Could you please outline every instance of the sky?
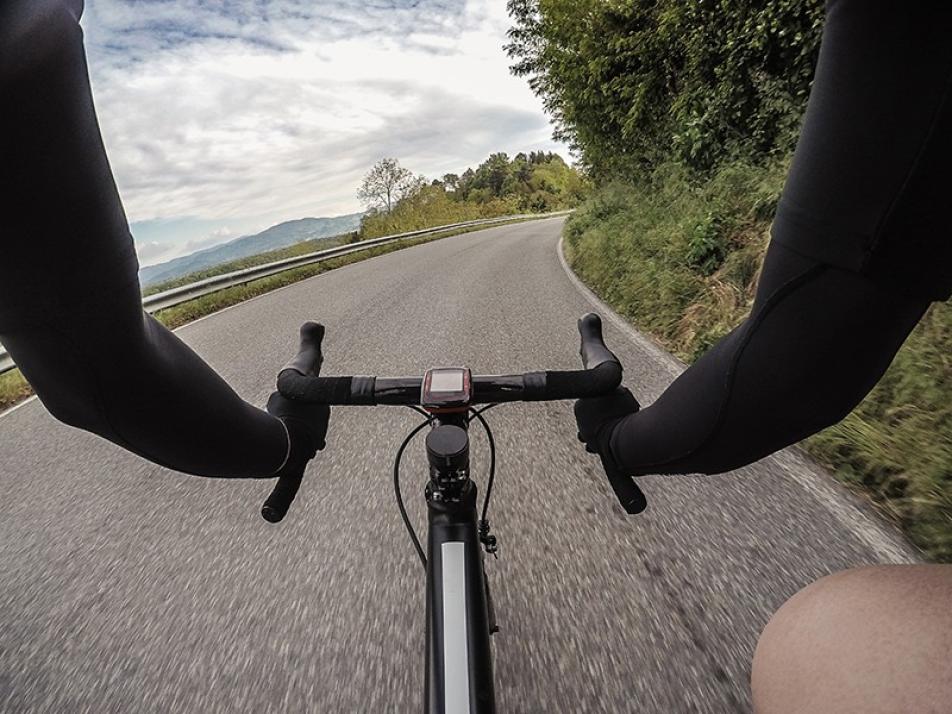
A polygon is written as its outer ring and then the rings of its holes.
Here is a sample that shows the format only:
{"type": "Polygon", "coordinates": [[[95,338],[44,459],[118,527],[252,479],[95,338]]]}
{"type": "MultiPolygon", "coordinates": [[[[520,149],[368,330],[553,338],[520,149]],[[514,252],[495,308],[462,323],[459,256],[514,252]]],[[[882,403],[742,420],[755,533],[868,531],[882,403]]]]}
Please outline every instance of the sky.
{"type": "Polygon", "coordinates": [[[503,0],[273,0],[87,0],[83,20],[91,80],[103,136],[143,265],[152,264],[257,231],[284,220],[351,213],[362,209],[355,193],[362,177],[379,158],[395,157],[412,172],[433,177],[475,166],[495,151],[553,150],[568,158],[568,148],[553,141],[551,124],[524,80],[511,76],[503,46],[510,23],[503,0]]]}

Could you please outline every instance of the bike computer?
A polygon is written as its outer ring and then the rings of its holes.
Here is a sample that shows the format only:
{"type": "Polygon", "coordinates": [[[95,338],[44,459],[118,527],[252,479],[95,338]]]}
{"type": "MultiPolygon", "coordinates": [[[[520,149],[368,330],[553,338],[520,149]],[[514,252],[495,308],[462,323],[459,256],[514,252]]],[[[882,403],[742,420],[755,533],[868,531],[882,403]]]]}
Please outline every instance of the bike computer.
{"type": "Polygon", "coordinates": [[[468,368],[435,368],[427,371],[423,379],[421,399],[421,406],[430,409],[445,409],[462,408],[469,405],[472,395],[472,386],[471,373],[468,368]]]}

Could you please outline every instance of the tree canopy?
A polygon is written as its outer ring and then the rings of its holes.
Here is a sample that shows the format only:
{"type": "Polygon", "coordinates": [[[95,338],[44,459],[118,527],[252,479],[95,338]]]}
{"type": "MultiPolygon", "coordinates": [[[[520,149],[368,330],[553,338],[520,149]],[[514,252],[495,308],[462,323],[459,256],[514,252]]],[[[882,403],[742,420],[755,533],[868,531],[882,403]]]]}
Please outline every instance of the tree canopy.
{"type": "Polygon", "coordinates": [[[673,159],[704,171],[731,157],[760,157],[792,148],[809,91],[819,45],[823,13],[822,0],[515,0],[507,5],[514,22],[507,47],[515,74],[526,77],[557,124],[557,137],[570,143],[595,176],[631,174],[673,159]]]}

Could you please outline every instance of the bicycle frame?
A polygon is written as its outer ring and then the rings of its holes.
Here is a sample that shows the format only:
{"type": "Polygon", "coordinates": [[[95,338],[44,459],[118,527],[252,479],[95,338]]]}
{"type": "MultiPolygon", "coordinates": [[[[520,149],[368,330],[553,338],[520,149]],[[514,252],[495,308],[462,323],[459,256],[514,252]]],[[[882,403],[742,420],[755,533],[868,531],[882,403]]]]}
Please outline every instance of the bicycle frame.
{"type": "Polygon", "coordinates": [[[434,430],[448,425],[458,427],[466,432],[465,455],[455,454],[462,463],[462,468],[451,467],[428,447],[432,475],[426,490],[429,523],[426,595],[426,678],[425,703],[427,714],[492,714],[495,710],[490,638],[493,626],[483,559],[483,552],[477,528],[477,488],[469,476],[467,419],[453,417],[436,420],[434,430]],[[449,488],[440,484],[452,484],[452,495],[449,488]]]}

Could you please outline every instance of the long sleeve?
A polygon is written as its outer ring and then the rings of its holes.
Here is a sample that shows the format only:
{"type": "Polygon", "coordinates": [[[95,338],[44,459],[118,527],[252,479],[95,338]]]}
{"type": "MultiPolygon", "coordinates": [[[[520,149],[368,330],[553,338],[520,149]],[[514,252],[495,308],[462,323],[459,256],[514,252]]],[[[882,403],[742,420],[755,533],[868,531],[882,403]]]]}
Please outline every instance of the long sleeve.
{"type": "Polygon", "coordinates": [[[18,0],[0,5],[0,231],[4,251],[0,259],[0,338],[49,411],[62,421],[97,434],[152,461],[182,471],[206,476],[265,477],[275,474],[288,456],[288,435],[281,421],[246,403],[186,345],[142,311],[134,245],[100,135],[89,84],[79,18],[83,4],[74,0],[18,0]]]}

